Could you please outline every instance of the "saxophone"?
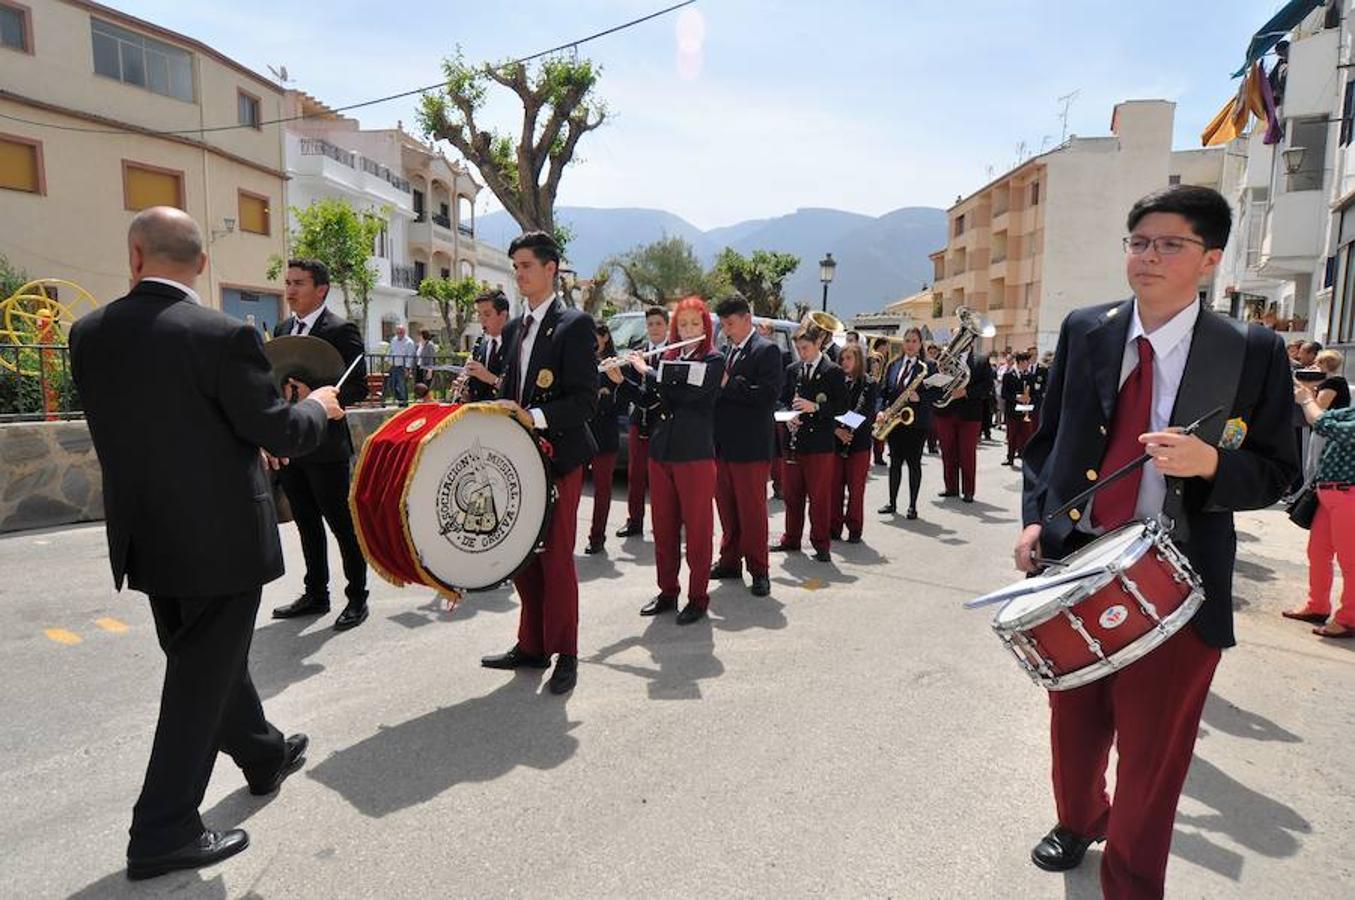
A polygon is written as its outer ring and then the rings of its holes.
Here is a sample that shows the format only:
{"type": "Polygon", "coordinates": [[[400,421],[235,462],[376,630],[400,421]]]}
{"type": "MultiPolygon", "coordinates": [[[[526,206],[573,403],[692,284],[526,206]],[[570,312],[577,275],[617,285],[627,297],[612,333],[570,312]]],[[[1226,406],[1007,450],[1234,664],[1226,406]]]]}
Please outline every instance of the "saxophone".
{"type": "Polygon", "coordinates": [[[895,427],[911,425],[915,419],[915,412],[908,397],[915,393],[929,374],[928,368],[923,360],[919,357],[919,371],[903,389],[898,397],[883,412],[883,418],[875,423],[872,428],[872,435],[875,440],[885,440],[895,427]]]}

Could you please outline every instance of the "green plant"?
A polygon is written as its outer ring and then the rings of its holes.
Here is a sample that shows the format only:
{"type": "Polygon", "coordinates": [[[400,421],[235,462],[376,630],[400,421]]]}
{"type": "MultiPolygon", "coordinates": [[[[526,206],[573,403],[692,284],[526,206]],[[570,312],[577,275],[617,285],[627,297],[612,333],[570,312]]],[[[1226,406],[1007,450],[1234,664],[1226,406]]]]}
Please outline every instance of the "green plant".
{"type": "MultiPolygon", "coordinates": [[[[377,271],[370,262],[376,237],[386,225],[389,210],[358,210],[345,200],[338,198],[325,198],[311,202],[306,208],[291,207],[299,225],[289,235],[290,254],[294,257],[319,259],[329,268],[332,290],[337,287],[341,292],[346,316],[365,334],[370,294],[376,283],[377,271]]],[[[265,275],[271,280],[276,280],[285,267],[285,260],[277,256],[272,256],[265,275]]]]}

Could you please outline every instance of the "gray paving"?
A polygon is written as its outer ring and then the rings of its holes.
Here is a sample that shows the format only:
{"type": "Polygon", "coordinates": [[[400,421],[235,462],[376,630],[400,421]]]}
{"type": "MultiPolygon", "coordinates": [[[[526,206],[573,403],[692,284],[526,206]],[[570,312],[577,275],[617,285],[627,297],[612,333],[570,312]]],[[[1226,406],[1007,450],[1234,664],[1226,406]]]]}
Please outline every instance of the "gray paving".
{"type": "MultiPolygon", "coordinates": [[[[220,866],[131,886],[123,878],[126,829],[147,756],[163,667],[144,598],[112,593],[100,526],[0,538],[0,707],[5,713],[0,738],[0,897],[689,897],[693,896],[1098,897],[1095,850],[1081,870],[1065,876],[1040,873],[1027,860],[1030,845],[1051,824],[1045,694],[1027,681],[990,632],[987,613],[963,611],[961,601],[1015,579],[1007,561],[1017,527],[1018,481],[995,446],[982,449],[979,503],[937,502],[938,468],[929,457],[921,521],[884,523],[870,513],[865,545],[840,547],[829,566],[800,555],[774,560],[772,598],[758,600],[730,583],[713,591],[713,618],[688,628],[635,615],[654,591],[651,543],[610,539],[606,558],[581,557],[583,662],[578,690],[566,700],[545,694],[543,677],[483,671],[477,657],[512,645],[517,609],[509,591],[478,595],[453,614],[440,613],[428,592],[378,585],[369,622],[340,636],[322,622],[271,621],[265,610],[299,592],[301,575],[295,532],[283,528],[290,573],[266,589],[252,669],[274,722],[312,737],[310,762],[274,799],[253,798],[224,756],[202,807],[210,827],[247,826],[251,849],[220,866]]],[[[1304,588],[1304,537],[1276,509],[1240,516],[1239,648],[1226,654],[1206,710],[1195,762],[1178,817],[1168,888],[1170,897],[1351,896],[1352,783],[1346,776],[1352,730],[1353,646],[1320,641],[1278,615],[1304,588]]],[[[882,504],[884,470],[874,469],[867,509],[882,504]]],[[[623,517],[618,493],[611,526],[623,517]]]]}

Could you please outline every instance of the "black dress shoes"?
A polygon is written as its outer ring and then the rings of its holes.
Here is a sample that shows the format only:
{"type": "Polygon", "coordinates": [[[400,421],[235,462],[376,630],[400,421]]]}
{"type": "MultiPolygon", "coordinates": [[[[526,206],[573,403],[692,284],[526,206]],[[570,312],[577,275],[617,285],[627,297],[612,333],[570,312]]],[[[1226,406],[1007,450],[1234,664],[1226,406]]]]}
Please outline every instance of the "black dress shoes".
{"type": "Polygon", "coordinates": [[[1036,866],[1044,870],[1054,872],[1068,871],[1078,866],[1082,861],[1090,844],[1102,842],[1105,838],[1085,838],[1061,826],[1056,826],[1032,849],[1031,858],[1036,866]]]}
{"type": "Polygon", "coordinates": [[[661,594],[644,606],[640,611],[640,615],[648,617],[676,610],[678,606],[678,598],[674,596],[663,595],[661,594]]]}
{"type": "Polygon", "coordinates": [[[894,503],[889,503],[879,509],[877,513],[891,515],[896,514],[896,507],[894,503]]]}
{"type": "Polygon", "coordinates": [[[916,520],[918,516],[916,508],[911,507],[907,510],[905,518],[908,520],[916,520]]]}
{"type": "Polygon", "coordinates": [[[250,793],[257,796],[267,795],[276,792],[285,778],[301,768],[305,761],[305,756],[309,742],[307,735],[299,733],[286,738],[284,759],[280,767],[270,778],[260,781],[248,780],[250,793]]]}
{"type": "Polygon", "coordinates": [[[243,829],[234,829],[223,832],[204,831],[198,838],[176,851],[158,856],[139,859],[128,858],[127,874],[128,880],[142,880],[157,877],[174,871],[198,868],[224,860],[246,849],[249,843],[248,835],[243,829]]]}
{"type": "Polygon", "coordinates": [[[784,543],[771,544],[769,550],[772,552],[800,552],[801,548],[797,545],[793,545],[784,543]]]}
{"type": "Polygon", "coordinates": [[[632,536],[637,536],[642,534],[642,528],[640,524],[632,521],[627,521],[623,527],[616,531],[615,535],[620,538],[624,538],[632,536]]]}
{"type": "Polygon", "coordinates": [[[952,491],[943,491],[938,493],[938,497],[945,498],[952,498],[958,496],[958,492],[952,491]]]}
{"type": "Polygon", "coordinates": [[[862,541],[862,534],[850,534],[845,541],[849,544],[860,544],[862,541]]]}
{"type": "Polygon", "coordinates": [[[483,657],[481,661],[482,667],[496,669],[511,670],[521,668],[545,669],[550,667],[550,657],[527,654],[516,644],[511,650],[503,654],[483,657]]]}
{"type": "Polygon", "coordinates": [[[549,689],[552,694],[558,695],[570,692],[577,684],[577,656],[571,655],[559,654],[556,666],[549,680],[549,689]]]}
{"type": "Polygon", "coordinates": [[[349,603],[336,619],[334,626],[335,631],[345,631],[356,627],[366,621],[369,615],[369,609],[365,601],[359,604],[349,603]]]}
{"type": "Polygon", "coordinates": [[[962,501],[966,503],[974,503],[974,497],[972,494],[962,495],[962,501]]]}
{"type": "Polygon", "coordinates": [[[770,595],[770,580],[768,574],[752,576],[751,592],[754,596],[763,597],[770,595]]]}
{"type": "Polygon", "coordinates": [[[604,552],[605,546],[603,542],[594,543],[590,541],[583,552],[587,555],[596,555],[604,552]]]}
{"type": "Polygon", "coordinates": [[[282,619],[313,615],[321,615],[330,612],[330,603],[328,597],[316,597],[304,593],[291,603],[274,608],[272,618],[282,619]]]}
{"type": "Polygon", "coordinates": [[[676,618],[677,625],[687,625],[698,621],[706,616],[707,612],[706,608],[695,603],[688,603],[678,614],[676,618]]]}
{"type": "Polygon", "coordinates": [[[722,566],[718,564],[711,569],[709,577],[713,580],[733,580],[742,578],[742,571],[740,567],[734,566],[722,566]]]}
{"type": "Polygon", "coordinates": [[[831,561],[831,556],[829,550],[825,549],[819,549],[814,552],[813,559],[820,562],[827,562],[831,561]]]}

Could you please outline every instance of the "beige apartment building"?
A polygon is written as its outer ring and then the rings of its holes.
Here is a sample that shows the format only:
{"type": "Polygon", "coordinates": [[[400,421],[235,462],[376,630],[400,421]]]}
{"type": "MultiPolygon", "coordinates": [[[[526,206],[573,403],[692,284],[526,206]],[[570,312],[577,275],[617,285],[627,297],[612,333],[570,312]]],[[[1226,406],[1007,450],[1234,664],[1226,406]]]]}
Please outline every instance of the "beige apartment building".
{"type": "Polygon", "coordinates": [[[165,203],[184,209],[198,221],[209,240],[209,266],[196,287],[205,304],[239,314],[242,300],[280,310],[280,287],[264,279],[269,256],[285,252],[283,144],[279,127],[261,123],[280,118],[284,94],[272,81],[192,39],[96,3],[79,0],[0,0],[0,161],[0,252],[34,277],[59,277],[79,283],[104,303],[126,292],[128,284],[125,231],[136,210],[165,203]]]}
{"type": "Polygon", "coordinates": [[[956,323],[955,309],[964,305],[984,315],[997,329],[996,337],[981,344],[983,350],[1034,346],[1052,351],[1064,316],[1076,308],[1128,297],[1122,245],[1126,215],[1134,201],[1153,190],[1180,182],[1220,187],[1226,148],[1172,152],[1174,104],[1163,100],[1125,101],[1114,108],[1110,136],[1086,138],[1073,136],[1060,146],[1026,160],[957,203],[948,210],[948,245],[930,255],[935,269],[930,308],[917,324],[927,326],[939,340],[947,340],[956,323]]]}

